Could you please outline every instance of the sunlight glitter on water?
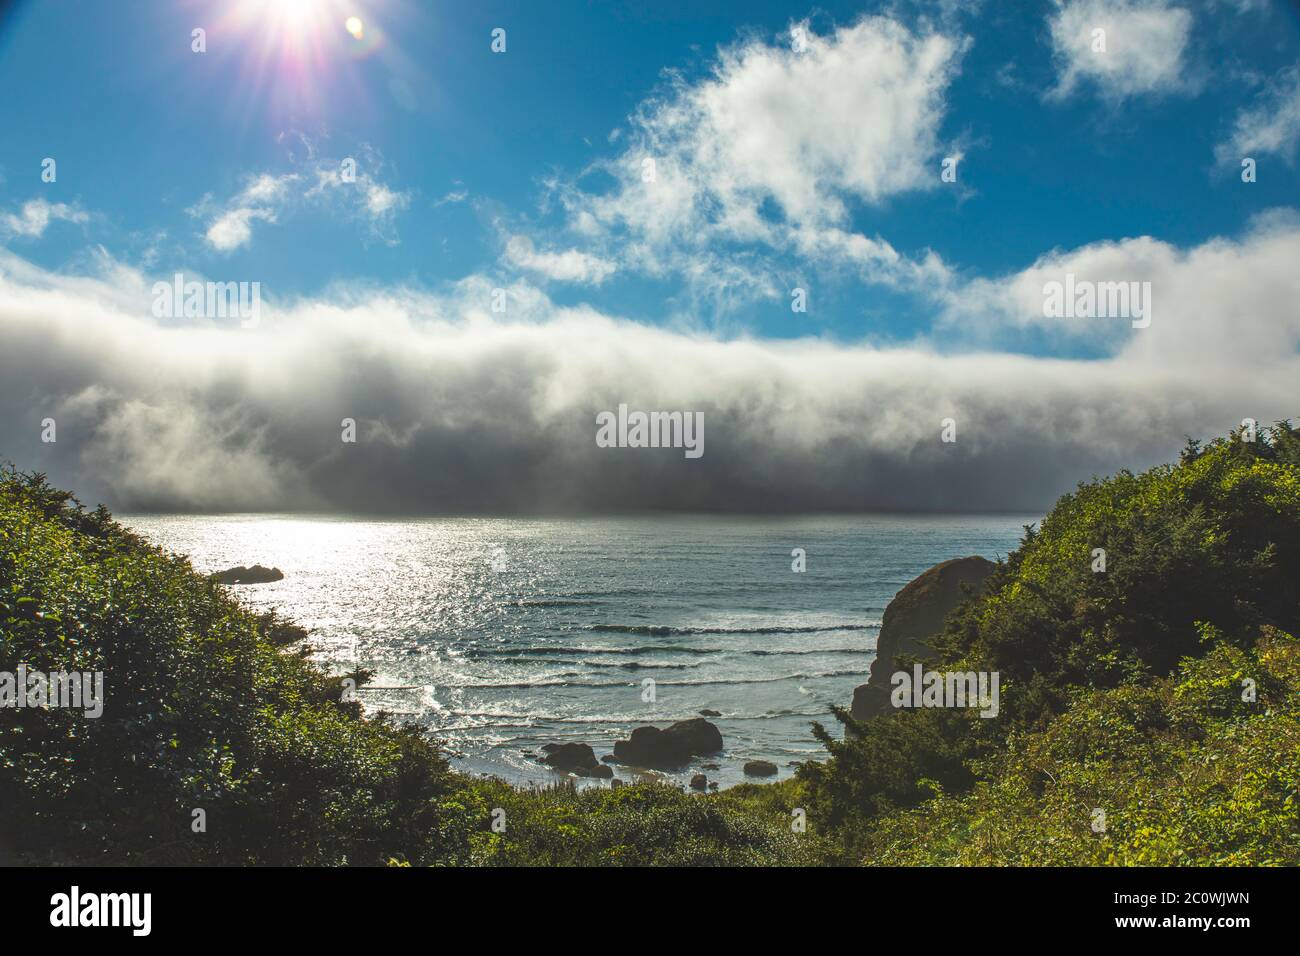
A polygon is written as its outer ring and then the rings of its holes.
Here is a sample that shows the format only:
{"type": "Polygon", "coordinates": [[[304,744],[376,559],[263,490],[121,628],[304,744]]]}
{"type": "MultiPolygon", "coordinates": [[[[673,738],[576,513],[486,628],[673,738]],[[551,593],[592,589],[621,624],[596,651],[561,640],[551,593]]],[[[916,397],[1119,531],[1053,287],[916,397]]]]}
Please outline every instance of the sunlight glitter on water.
{"type": "Polygon", "coordinates": [[[741,781],[744,760],[771,759],[788,776],[791,762],[821,754],[808,729],[814,719],[833,724],[832,704],[847,705],[869,669],[883,607],[904,583],[941,559],[976,553],[995,559],[1014,548],[1028,516],[579,519],[431,519],[386,521],[260,516],[132,516],[122,520],[153,542],[190,557],[201,572],[257,563],[282,569],[283,581],[234,588],[240,597],[260,610],[272,608],[309,629],[315,660],[336,674],[360,665],[375,671],[374,686],[363,695],[369,710],[384,708],[427,729],[446,744],[462,767],[519,782],[551,778],[534,756],[545,742],[583,741],[604,756],[638,724],[684,719],[712,709],[727,746],[710,775],[724,786],[741,781]],[[807,551],[807,572],[792,573],[790,551],[799,546],[807,551]],[[654,700],[643,699],[646,679],[655,684],[654,700]]]}

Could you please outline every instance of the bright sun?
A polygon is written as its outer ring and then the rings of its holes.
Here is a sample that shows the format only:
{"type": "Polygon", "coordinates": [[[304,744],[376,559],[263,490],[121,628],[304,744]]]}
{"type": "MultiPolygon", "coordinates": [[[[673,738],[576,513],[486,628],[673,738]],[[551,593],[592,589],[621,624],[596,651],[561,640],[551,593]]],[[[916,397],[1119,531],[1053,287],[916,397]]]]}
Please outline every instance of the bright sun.
{"type": "Polygon", "coordinates": [[[363,24],[359,16],[344,16],[351,11],[340,10],[342,4],[336,0],[240,0],[238,7],[243,21],[251,25],[260,23],[265,30],[282,38],[297,40],[341,27],[358,40],[363,34],[363,24]]]}
{"type": "Polygon", "coordinates": [[[377,11],[393,0],[223,0],[222,33],[237,36],[239,42],[227,47],[240,58],[239,78],[242,85],[259,92],[275,90],[280,97],[293,99],[299,104],[311,100],[316,105],[327,101],[330,83],[347,73],[346,65],[367,59],[381,50],[384,38],[377,11]]]}
{"type": "Polygon", "coordinates": [[[325,4],[317,0],[268,0],[275,14],[286,26],[305,26],[310,24],[320,15],[325,4]]]}

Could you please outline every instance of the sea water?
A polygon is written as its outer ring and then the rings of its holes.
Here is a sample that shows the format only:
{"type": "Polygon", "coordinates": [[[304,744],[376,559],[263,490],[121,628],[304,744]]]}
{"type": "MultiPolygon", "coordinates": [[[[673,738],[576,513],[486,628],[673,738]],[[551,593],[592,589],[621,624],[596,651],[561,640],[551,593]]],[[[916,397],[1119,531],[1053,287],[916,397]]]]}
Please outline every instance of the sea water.
{"type": "Polygon", "coordinates": [[[724,787],[742,781],[745,760],[769,759],[788,777],[794,763],[825,756],[809,729],[818,720],[840,735],[831,705],[849,706],[855,686],[866,681],[885,605],[906,582],[938,561],[977,553],[995,560],[1013,550],[1032,515],[948,516],[661,517],[560,519],[452,518],[389,520],[264,515],[202,516],[126,516],[122,522],[163,548],[188,555],[201,572],[257,563],[282,569],[283,581],[232,588],[249,605],[278,612],[309,630],[314,659],[335,674],[361,667],[374,671],[372,686],[359,693],[368,711],[387,710],[395,721],[415,722],[445,744],[458,768],[522,783],[551,781],[557,777],[535,759],[546,742],[584,742],[603,757],[636,726],[671,722],[714,710],[727,749],[668,776],[681,780],[707,762],[719,765],[704,772],[724,787]]]}

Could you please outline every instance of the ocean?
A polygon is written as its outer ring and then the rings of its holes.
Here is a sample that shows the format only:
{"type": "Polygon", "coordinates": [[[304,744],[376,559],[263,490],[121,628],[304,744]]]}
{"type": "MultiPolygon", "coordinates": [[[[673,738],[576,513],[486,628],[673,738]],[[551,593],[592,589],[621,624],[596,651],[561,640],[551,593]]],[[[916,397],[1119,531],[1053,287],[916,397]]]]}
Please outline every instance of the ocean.
{"type": "Polygon", "coordinates": [[[884,606],[907,581],[941,560],[977,553],[996,560],[1016,547],[1024,526],[1040,516],[930,516],[670,517],[559,519],[461,518],[385,520],[267,515],[201,516],[124,516],[121,521],[157,545],[188,556],[201,572],[257,563],[282,569],[283,581],[232,588],[250,606],[275,610],[309,630],[314,659],[335,674],[361,666],[374,671],[373,686],[360,694],[369,711],[388,710],[395,720],[415,722],[444,743],[458,768],[523,784],[558,779],[534,757],[547,742],[586,742],[601,756],[639,724],[674,722],[713,709],[727,749],[668,776],[684,780],[703,763],[717,763],[706,775],[725,787],[742,781],[745,760],[770,759],[789,777],[793,763],[825,754],[809,730],[816,720],[841,733],[830,707],[848,704],[871,664],[884,606]],[[806,571],[792,571],[793,549],[804,549],[806,571]]]}

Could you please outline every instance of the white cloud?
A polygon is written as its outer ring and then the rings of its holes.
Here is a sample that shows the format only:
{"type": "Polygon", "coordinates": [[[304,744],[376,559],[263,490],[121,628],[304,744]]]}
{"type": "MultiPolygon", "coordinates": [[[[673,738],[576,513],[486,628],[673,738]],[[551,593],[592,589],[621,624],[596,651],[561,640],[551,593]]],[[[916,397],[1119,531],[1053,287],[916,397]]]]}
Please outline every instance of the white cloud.
{"type": "Polygon", "coordinates": [[[1239,372],[1278,357],[1294,360],[1300,347],[1300,312],[1293,303],[1300,301],[1300,220],[1286,211],[1259,217],[1248,234],[1239,240],[1216,238],[1186,250],[1147,236],[1094,244],[1048,254],[1023,271],[995,280],[981,280],[947,291],[943,336],[1005,343],[1026,332],[1038,332],[1061,345],[1088,343],[1126,362],[1138,361],[1150,368],[1195,368],[1207,375],[1233,368],[1239,372]],[[1123,318],[1049,318],[1044,316],[1045,284],[1065,281],[1068,274],[1078,283],[1150,282],[1151,326],[1136,329],[1123,318]]]}
{"type": "MultiPolygon", "coordinates": [[[[782,257],[808,248],[859,253],[866,238],[845,242],[844,232],[853,204],[876,204],[901,193],[934,187],[939,183],[944,93],[957,71],[966,40],[936,32],[915,32],[887,17],[869,17],[824,36],[799,23],[805,43],[800,53],[786,36],[772,44],[755,39],[721,50],[708,76],[693,83],[675,75],[664,92],[642,103],[634,115],[617,159],[598,163],[588,171],[613,177],[614,188],[595,192],[571,184],[556,187],[567,213],[569,229],[625,268],[653,274],[688,274],[721,243],[750,244],[782,257]]],[[[891,250],[876,265],[897,264],[890,276],[896,280],[916,268],[891,250]]]]}
{"type": "Polygon", "coordinates": [[[1240,113],[1236,118],[1232,134],[1228,140],[1217,147],[1216,156],[1221,163],[1238,164],[1241,159],[1270,153],[1283,156],[1290,162],[1294,162],[1297,146],[1300,142],[1300,67],[1293,67],[1278,76],[1259,104],[1240,113]]]}
{"type": "Polygon", "coordinates": [[[848,266],[856,270],[863,281],[924,291],[931,296],[954,280],[951,271],[937,254],[930,252],[915,260],[902,255],[888,242],[878,237],[873,239],[857,233],[833,227],[819,229],[806,227],[791,231],[792,245],[805,259],[848,266]]]}
{"type": "Polygon", "coordinates": [[[367,182],[363,190],[365,207],[371,216],[377,218],[385,216],[405,205],[406,200],[404,196],[379,183],[367,182]]]}
{"type": "Polygon", "coordinates": [[[321,160],[314,167],[315,184],[303,194],[304,201],[332,202],[347,215],[365,223],[370,237],[392,246],[399,242],[395,228],[396,215],[408,207],[411,199],[411,192],[395,190],[378,179],[378,172],[383,166],[383,161],[374,150],[367,147],[362,150],[360,156],[350,158],[355,167],[349,177],[344,175],[342,161],[321,160]]]}
{"type": "Polygon", "coordinates": [[[374,171],[383,166],[376,152],[366,147],[352,162],[356,167],[350,176],[344,176],[343,162],[338,160],[313,160],[309,170],[279,175],[264,173],[249,176],[240,191],[224,203],[216,203],[209,194],[188,211],[207,222],[203,237],[211,247],[220,252],[228,252],[246,245],[252,240],[254,221],[277,223],[282,215],[313,206],[319,209],[341,211],[343,215],[366,222],[368,236],[392,245],[396,244],[395,217],[410,203],[410,193],[395,190],[378,179],[374,171]]]}
{"type": "Polygon", "coordinates": [[[252,233],[251,224],[255,219],[275,223],[275,215],[271,210],[263,208],[237,207],[220,214],[208,227],[204,235],[207,242],[217,251],[228,252],[245,245],[250,241],[252,233]]]}
{"type": "Polygon", "coordinates": [[[217,205],[209,194],[188,211],[191,215],[209,221],[204,233],[205,241],[218,252],[229,252],[249,244],[252,237],[252,223],[256,221],[276,223],[278,210],[285,205],[300,177],[292,173],[277,176],[265,173],[248,177],[243,188],[226,203],[217,205]]]}
{"type": "Polygon", "coordinates": [[[558,281],[597,284],[601,283],[617,270],[613,262],[572,248],[561,252],[548,252],[536,250],[532,241],[527,236],[517,235],[510,238],[506,245],[506,258],[514,265],[558,281]]]}
{"type": "Polygon", "coordinates": [[[442,197],[433,204],[436,206],[441,206],[447,204],[456,204],[465,201],[469,195],[468,190],[462,188],[449,191],[442,197]]]}
{"type": "Polygon", "coordinates": [[[246,187],[236,198],[236,202],[243,204],[283,202],[290,187],[299,180],[296,174],[287,174],[278,177],[270,174],[262,174],[251,179],[246,187]]]}
{"type": "Polygon", "coordinates": [[[51,203],[41,197],[25,202],[18,213],[5,213],[0,216],[0,236],[9,236],[21,238],[41,238],[51,221],[58,220],[81,224],[88,221],[88,215],[75,207],[62,203],[51,203]]]}
{"type": "Polygon", "coordinates": [[[1057,97],[1068,95],[1085,82],[1090,82],[1105,96],[1112,99],[1190,91],[1193,87],[1184,61],[1193,22],[1192,14],[1163,0],[1056,0],[1057,9],[1049,24],[1054,51],[1060,73],[1058,84],[1050,95],[1057,97]],[[1095,49],[1095,30],[1104,30],[1104,50],[1095,49]]]}

